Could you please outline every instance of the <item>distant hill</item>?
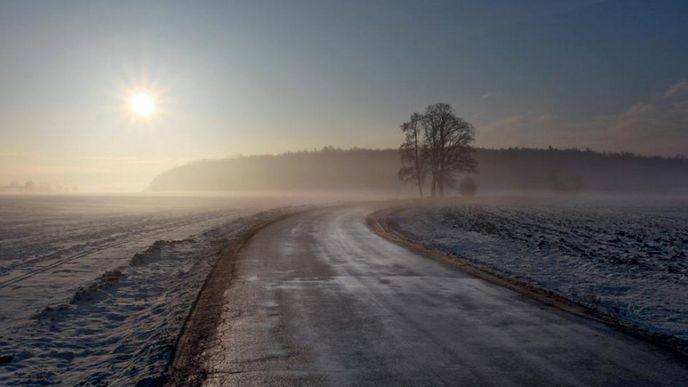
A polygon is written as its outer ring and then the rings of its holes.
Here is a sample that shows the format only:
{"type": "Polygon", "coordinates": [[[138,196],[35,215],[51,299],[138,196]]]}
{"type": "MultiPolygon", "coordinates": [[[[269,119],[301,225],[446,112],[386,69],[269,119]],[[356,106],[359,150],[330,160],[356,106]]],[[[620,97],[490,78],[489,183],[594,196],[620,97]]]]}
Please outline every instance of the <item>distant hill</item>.
{"type": "MultiPolygon", "coordinates": [[[[398,182],[399,154],[395,149],[379,150],[357,149],[343,150],[327,147],[319,151],[306,151],[272,155],[263,155],[198,161],[164,172],[152,181],[148,191],[301,191],[320,190],[353,191],[360,190],[396,193],[413,192],[413,185],[398,182]]],[[[473,176],[481,191],[501,190],[612,191],[659,193],[688,193],[688,160],[680,158],[646,157],[637,155],[574,150],[509,148],[511,149],[478,149],[476,155],[479,165],[479,174],[473,176]]]]}

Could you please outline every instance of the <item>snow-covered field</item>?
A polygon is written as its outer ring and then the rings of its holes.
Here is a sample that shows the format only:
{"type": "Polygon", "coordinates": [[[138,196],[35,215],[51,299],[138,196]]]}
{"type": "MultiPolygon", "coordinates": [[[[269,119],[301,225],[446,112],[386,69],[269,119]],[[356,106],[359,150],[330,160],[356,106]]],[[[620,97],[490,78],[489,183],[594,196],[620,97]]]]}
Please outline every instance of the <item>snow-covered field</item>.
{"type": "Polygon", "coordinates": [[[431,247],[456,255],[514,278],[549,290],[642,328],[688,340],[688,198],[594,197],[567,196],[563,197],[499,198],[480,198],[406,209],[388,218],[392,228],[410,238],[431,247]]]}
{"type": "Polygon", "coordinates": [[[194,299],[212,265],[231,238],[260,217],[269,216],[264,210],[298,203],[298,199],[223,197],[141,196],[0,196],[0,385],[131,385],[152,380],[161,374],[171,357],[173,346],[194,299]]]}

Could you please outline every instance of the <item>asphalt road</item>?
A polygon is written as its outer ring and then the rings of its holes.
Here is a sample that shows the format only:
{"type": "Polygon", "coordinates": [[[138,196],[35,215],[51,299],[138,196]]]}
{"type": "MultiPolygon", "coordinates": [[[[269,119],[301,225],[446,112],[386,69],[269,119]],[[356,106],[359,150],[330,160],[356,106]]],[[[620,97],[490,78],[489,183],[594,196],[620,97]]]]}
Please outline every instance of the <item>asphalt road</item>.
{"type": "Polygon", "coordinates": [[[605,325],[542,305],[510,290],[492,284],[413,253],[372,233],[365,224],[365,217],[372,208],[353,207],[317,211],[295,216],[276,223],[259,232],[240,253],[231,287],[225,294],[225,304],[217,341],[210,349],[206,385],[478,385],[609,386],[688,385],[688,365],[666,352],[605,325]]]}

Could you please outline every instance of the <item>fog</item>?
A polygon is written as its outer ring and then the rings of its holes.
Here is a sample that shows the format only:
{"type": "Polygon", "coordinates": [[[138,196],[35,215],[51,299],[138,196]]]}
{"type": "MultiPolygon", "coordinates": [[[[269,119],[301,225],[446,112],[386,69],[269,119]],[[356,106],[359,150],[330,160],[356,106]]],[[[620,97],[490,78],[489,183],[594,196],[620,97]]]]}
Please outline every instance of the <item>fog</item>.
{"type": "Polygon", "coordinates": [[[170,385],[328,382],[335,384],[520,384],[592,384],[604,380],[640,385],[672,378],[664,358],[640,344],[628,353],[607,327],[594,327],[513,296],[519,286],[529,295],[546,294],[547,303],[586,308],[641,327],[688,344],[688,22],[688,1],[511,0],[479,1],[124,1],[0,1],[0,385],[170,385]],[[467,274],[426,258],[438,253],[467,274]]]}
{"type": "MultiPolygon", "coordinates": [[[[334,193],[343,194],[360,193],[399,196],[412,196],[416,194],[414,185],[401,182],[397,177],[399,166],[399,154],[397,150],[366,150],[362,149],[342,150],[325,148],[319,151],[198,161],[163,173],[154,179],[147,190],[153,192],[189,191],[202,192],[229,192],[272,191],[334,193]]],[[[545,149],[508,149],[500,150],[478,149],[475,156],[479,165],[479,173],[470,176],[477,182],[478,194],[501,191],[543,191],[577,193],[589,192],[668,193],[682,194],[688,192],[688,160],[676,158],[646,157],[629,154],[606,154],[589,151],[545,149]]]]}

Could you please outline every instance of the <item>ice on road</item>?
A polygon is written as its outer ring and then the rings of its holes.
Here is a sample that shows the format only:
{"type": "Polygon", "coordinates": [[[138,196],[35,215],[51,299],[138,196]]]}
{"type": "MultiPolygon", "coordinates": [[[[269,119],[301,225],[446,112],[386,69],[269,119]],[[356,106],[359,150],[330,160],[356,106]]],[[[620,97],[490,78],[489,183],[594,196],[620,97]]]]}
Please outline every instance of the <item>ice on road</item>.
{"type": "Polygon", "coordinates": [[[235,275],[225,296],[223,313],[214,344],[207,352],[207,386],[308,384],[347,385],[414,384],[419,385],[602,385],[609,386],[688,385],[688,367],[673,356],[649,344],[621,333],[605,325],[541,305],[512,291],[483,281],[406,250],[375,235],[364,224],[371,207],[322,210],[295,216],[271,225],[257,234],[237,257],[235,275]]]}

